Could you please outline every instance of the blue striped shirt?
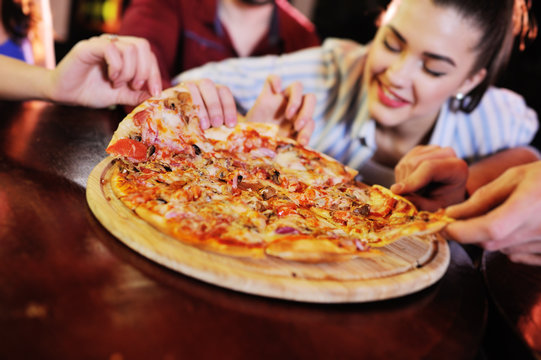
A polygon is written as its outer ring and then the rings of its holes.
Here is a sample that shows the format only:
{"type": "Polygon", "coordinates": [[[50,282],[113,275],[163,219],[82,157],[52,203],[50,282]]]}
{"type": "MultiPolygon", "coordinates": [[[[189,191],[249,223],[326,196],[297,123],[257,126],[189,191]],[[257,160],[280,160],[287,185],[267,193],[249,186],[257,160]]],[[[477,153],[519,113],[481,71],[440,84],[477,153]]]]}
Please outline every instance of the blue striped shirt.
{"type": "MultiPolygon", "coordinates": [[[[309,144],[313,148],[323,152],[354,168],[361,170],[369,162],[375,151],[375,122],[369,118],[361,91],[363,70],[368,47],[348,40],[328,39],[321,46],[279,56],[268,56],[253,58],[237,58],[209,64],[184,72],[175,78],[176,83],[192,79],[210,78],[215,82],[229,87],[241,108],[248,109],[254,104],[268,75],[275,74],[281,77],[284,86],[294,81],[300,81],[306,93],[314,93],[318,102],[314,113],[315,129],[309,144]]],[[[529,144],[537,131],[538,122],[536,113],[526,105],[522,97],[508,90],[491,87],[486,93],[478,107],[470,114],[451,111],[447,102],[442,107],[429,142],[436,145],[452,147],[458,156],[471,162],[504,149],[529,144]]]]}

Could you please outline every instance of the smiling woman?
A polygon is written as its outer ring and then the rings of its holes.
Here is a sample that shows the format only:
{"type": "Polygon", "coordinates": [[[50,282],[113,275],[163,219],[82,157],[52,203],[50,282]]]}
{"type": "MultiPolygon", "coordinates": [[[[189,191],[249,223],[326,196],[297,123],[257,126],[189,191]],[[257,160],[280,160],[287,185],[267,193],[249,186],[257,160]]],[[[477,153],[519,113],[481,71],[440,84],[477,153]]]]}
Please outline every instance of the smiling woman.
{"type": "MultiPolygon", "coordinates": [[[[383,25],[377,33],[368,55],[363,78],[363,87],[367,94],[368,111],[378,123],[375,135],[380,136],[380,144],[374,156],[378,162],[392,166],[411,148],[423,142],[423,138],[429,134],[438,117],[442,104],[452,96],[468,94],[484,80],[487,74],[487,68],[477,66],[477,58],[486,58],[491,56],[477,51],[484,35],[477,23],[446,7],[438,5],[436,0],[431,6],[427,6],[428,1],[405,1],[401,3],[393,2],[383,25]]],[[[462,100],[458,106],[465,111],[469,110],[462,100]]],[[[466,104],[471,107],[473,98],[466,104]]]]}
{"type": "Polygon", "coordinates": [[[327,39],[322,46],[276,57],[237,59],[208,65],[180,74],[176,81],[207,78],[230,88],[237,103],[247,109],[254,104],[270,73],[279,76],[285,84],[298,81],[306,92],[315,94],[317,101],[313,115],[314,129],[309,145],[336,158],[360,171],[366,182],[389,185],[394,182],[393,166],[416,145],[428,144],[452,148],[457,157],[471,164],[495,153],[504,151],[501,160],[491,165],[492,177],[515,163],[532,159],[514,157],[512,148],[529,144],[537,129],[537,116],[518,94],[491,86],[510,55],[513,36],[513,18],[522,19],[514,14],[514,0],[480,0],[475,2],[462,0],[394,0],[373,41],[366,46],[347,40],[327,39]]]}

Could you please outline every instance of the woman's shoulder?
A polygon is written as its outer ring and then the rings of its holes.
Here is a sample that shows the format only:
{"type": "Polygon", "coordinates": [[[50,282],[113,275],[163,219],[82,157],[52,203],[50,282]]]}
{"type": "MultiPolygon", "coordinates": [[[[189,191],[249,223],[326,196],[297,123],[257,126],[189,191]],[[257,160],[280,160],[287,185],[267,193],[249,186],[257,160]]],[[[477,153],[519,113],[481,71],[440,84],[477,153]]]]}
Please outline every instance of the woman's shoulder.
{"type": "Polygon", "coordinates": [[[328,38],[323,41],[322,48],[323,52],[328,52],[339,58],[343,58],[353,60],[358,60],[364,57],[367,53],[368,45],[361,44],[353,40],[341,38],[328,38]]]}
{"type": "Polygon", "coordinates": [[[458,126],[465,132],[477,131],[486,132],[489,127],[493,131],[514,128],[527,128],[529,132],[536,132],[538,125],[538,117],[536,112],[529,106],[521,95],[509,89],[496,87],[493,86],[488,88],[477,107],[469,113],[461,111],[453,110],[451,104],[445,104],[442,108],[438,121],[441,128],[447,128],[450,126],[458,126]]]}
{"type": "Polygon", "coordinates": [[[345,38],[341,38],[329,37],[324,40],[322,46],[327,48],[340,49],[344,51],[349,51],[363,49],[367,50],[367,45],[359,43],[353,40],[345,38]]]}
{"type": "Polygon", "coordinates": [[[487,90],[478,107],[479,111],[485,111],[488,109],[496,109],[500,115],[521,115],[528,114],[530,118],[533,116],[537,117],[535,112],[526,102],[525,98],[520,94],[509,89],[492,86],[487,90]]]}
{"type": "Polygon", "coordinates": [[[493,86],[492,86],[487,89],[487,90],[485,95],[498,97],[502,99],[509,99],[514,101],[523,102],[524,102],[524,98],[518,93],[512,90],[505,88],[493,86]]]}

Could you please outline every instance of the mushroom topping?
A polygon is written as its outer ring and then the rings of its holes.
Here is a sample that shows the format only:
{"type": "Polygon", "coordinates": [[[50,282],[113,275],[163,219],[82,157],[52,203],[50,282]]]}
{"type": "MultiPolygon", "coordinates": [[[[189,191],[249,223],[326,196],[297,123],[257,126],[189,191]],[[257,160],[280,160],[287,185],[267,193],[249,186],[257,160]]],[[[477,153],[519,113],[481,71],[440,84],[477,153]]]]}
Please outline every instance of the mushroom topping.
{"type": "Polygon", "coordinates": [[[267,200],[275,196],[276,196],[276,191],[274,188],[270,187],[267,186],[259,190],[259,193],[263,199],[263,200],[267,200]]]}

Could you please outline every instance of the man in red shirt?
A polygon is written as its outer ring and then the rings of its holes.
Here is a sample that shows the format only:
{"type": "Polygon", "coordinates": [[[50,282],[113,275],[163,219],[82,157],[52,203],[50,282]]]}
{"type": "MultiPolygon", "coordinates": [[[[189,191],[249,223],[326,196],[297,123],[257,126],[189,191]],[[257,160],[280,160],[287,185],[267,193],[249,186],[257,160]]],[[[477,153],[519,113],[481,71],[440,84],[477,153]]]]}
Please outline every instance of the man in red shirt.
{"type": "Polygon", "coordinates": [[[119,34],[143,37],[149,41],[158,61],[165,86],[169,86],[172,77],[185,70],[202,65],[211,61],[218,61],[232,57],[255,56],[286,53],[321,44],[314,25],[303,15],[285,0],[132,0],[124,15],[119,34]]]}

